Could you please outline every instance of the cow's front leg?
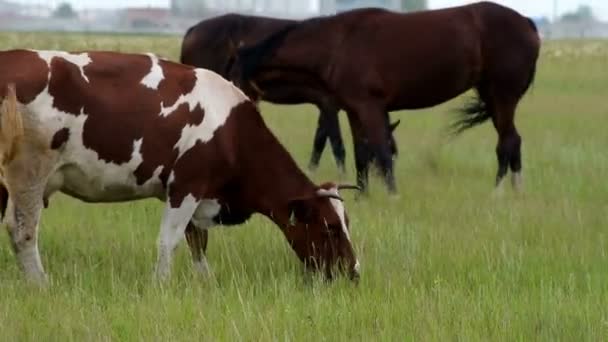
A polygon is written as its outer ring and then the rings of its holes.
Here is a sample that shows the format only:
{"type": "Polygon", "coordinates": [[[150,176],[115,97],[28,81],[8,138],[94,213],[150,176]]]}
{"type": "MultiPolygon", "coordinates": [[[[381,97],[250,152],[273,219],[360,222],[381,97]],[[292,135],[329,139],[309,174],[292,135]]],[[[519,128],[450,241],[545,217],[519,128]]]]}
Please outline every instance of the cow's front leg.
{"type": "Polygon", "coordinates": [[[192,256],[193,266],[196,272],[205,277],[211,276],[211,272],[206,257],[206,252],[208,240],[208,230],[199,228],[190,222],[186,229],[185,236],[192,256]]]}
{"type": "Polygon", "coordinates": [[[173,200],[169,200],[165,209],[161,225],[158,243],[158,258],[156,268],[156,275],[159,280],[164,280],[168,278],[171,272],[171,265],[173,253],[179,242],[183,239],[186,228],[194,213],[199,203],[193,196],[187,195],[181,202],[180,206],[174,207],[172,205],[173,200]]]}
{"type": "Polygon", "coordinates": [[[5,219],[10,237],[11,245],[16,256],[20,267],[25,274],[27,280],[31,281],[39,285],[45,285],[47,282],[47,276],[42,265],[38,247],[38,226],[43,205],[42,198],[42,186],[17,187],[11,192],[5,219]]]}
{"type": "Polygon", "coordinates": [[[218,201],[214,199],[202,199],[193,216],[193,217],[186,230],[186,238],[192,255],[194,268],[201,275],[206,277],[211,275],[211,271],[207,262],[205,254],[208,240],[208,229],[214,225],[215,225],[214,218],[221,213],[221,207],[218,201]]]}

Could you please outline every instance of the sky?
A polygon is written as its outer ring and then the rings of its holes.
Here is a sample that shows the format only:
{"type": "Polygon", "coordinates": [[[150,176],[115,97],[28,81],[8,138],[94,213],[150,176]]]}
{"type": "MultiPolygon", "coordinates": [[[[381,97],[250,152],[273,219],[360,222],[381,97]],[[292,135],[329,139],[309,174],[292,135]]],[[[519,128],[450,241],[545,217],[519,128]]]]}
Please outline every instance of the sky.
{"type": "MultiPolygon", "coordinates": [[[[597,17],[608,22],[608,0],[493,0],[496,2],[512,8],[527,16],[545,16],[552,19],[553,13],[553,4],[557,3],[557,14],[560,15],[565,12],[575,10],[579,5],[586,4],[592,7],[597,17]]],[[[66,0],[78,9],[87,8],[105,8],[133,6],[156,6],[169,7],[169,0],[66,0]]],[[[478,0],[428,0],[430,8],[438,8],[455,6],[467,3],[475,2],[478,0]]],[[[63,0],[18,0],[19,2],[36,3],[49,3],[56,4],[63,0]]]]}

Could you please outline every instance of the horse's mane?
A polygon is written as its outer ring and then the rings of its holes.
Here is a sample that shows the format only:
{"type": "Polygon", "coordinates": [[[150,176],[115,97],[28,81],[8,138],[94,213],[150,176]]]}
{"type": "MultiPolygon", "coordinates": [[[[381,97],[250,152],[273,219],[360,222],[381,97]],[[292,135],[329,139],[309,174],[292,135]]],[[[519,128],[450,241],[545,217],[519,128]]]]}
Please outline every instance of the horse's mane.
{"type": "Polygon", "coordinates": [[[325,16],[320,16],[294,22],[270,35],[256,44],[251,46],[239,48],[237,52],[238,60],[241,67],[241,76],[243,80],[248,80],[254,77],[255,74],[260,66],[265,60],[273,55],[282,45],[287,36],[294,31],[314,24],[327,17],[325,16]]]}

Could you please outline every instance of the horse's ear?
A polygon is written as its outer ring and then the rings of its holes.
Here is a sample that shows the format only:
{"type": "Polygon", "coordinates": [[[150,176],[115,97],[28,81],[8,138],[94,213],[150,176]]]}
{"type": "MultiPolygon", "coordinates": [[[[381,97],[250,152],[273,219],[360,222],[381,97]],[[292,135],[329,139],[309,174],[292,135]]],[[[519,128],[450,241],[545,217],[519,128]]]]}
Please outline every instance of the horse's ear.
{"type": "Polygon", "coordinates": [[[390,124],[389,123],[390,131],[393,132],[395,130],[400,123],[400,119],[395,122],[390,124]]]}

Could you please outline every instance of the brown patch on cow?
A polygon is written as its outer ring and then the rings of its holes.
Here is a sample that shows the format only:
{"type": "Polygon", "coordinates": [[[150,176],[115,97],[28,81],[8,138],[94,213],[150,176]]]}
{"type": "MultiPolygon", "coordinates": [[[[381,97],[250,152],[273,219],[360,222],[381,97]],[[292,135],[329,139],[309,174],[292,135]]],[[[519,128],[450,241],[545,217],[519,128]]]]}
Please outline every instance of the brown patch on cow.
{"type": "Polygon", "coordinates": [[[193,70],[185,73],[180,73],[180,77],[175,80],[171,74],[175,74],[175,64],[171,62],[160,60],[159,63],[165,77],[159,84],[158,91],[161,95],[164,107],[169,107],[175,104],[181,94],[187,94],[191,92],[196,84],[196,76],[193,70]]]}
{"type": "Polygon", "coordinates": [[[169,191],[168,201],[173,208],[179,207],[189,193],[197,199],[205,197],[217,198],[219,193],[222,189],[212,187],[211,184],[225,184],[225,180],[232,178],[237,172],[246,170],[239,170],[236,161],[237,157],[235,153],[238,149],[238,144],[242,142],[236,139],[235,134],[243,138],[242,132],[238,132],[236,115],[242,108],[240,103],[232,109],[224,124],[215,131],[212,140],[205,142],[199,141],[191,148],[184,153],[172,168],[176,180],[171,184],[167,184],[169,191]],[[213,182],[208,181],[213,178],[213,182]]]}
{"type": "Polygon", "coordinates": [[[55,150],[60,148],[68,141],[70,134],[70,132],[68,128],[62,128],[53,135],[51,142],[51,149],[55,150]]]}
{"type": "Polygon", "coordinates": [[[60,111],[78,116],[84,109],[87,92],[90,87],[82,76],[80,67],[60,57],[55,57],[50,61],[51,73],[48,90],[49,94],[53,99],[53,107],[60,111]],[[71,84],[68,92],[65,86],[66,84],[71,84]]]}
{"type": "MultiPolygon", "coordinates": [[[[232,108],[224,124],[214,132],[213,139],[204,143],[200,141],[182,155],[173,168],[175,179],[174,183],[168,184],[169,190],[169,202],[172,207],[178,207],[189,193],[197,199],[206,198],[221,198],[227,188],[213,188],[212,184],[220,184],[225,185],[228,180],[236,176],[249,177],[255,172],[250,167],[260,167],[268,171],[269,162],[275,163],[275,160],[264,159],[258,160],[258,154],[255,148],[271,146],[271,150],[259,152],[263,154],[272,154],[277,142],[276,138],[271,134],[260,134],[260,131],[270,132],[253,103],[246,101],[239,104],[232,108]],[[249,151],[254,153],[240,154],[236,153],[242,150],[249,151]]],[[[272,185],[263,184],[267,189],[271,189],[272,185]]],[[[290,157],[280,144],[285,156],[290,157]]],[[[291,159],[291,163],[296,164],[291,159]]]]}
{"type": "MultiPolygon", "coordinates": [[[[16,84],[16,91],[19,102],[26,104],[35,99],[37,95],[41,93],[47,85],[48,67],[45,61],[39,58],[36,52],[24,50],[3,51],[0,57],[0,85],[4,85],[13,83],[16,84]]],[[[6,86],[0,86],[0,98],[5,98],[6,86]]]]}
{"type": "Polygon", "coordinates": [[[177,109],[165,118],[158,117],[155,137],[148,140],[144,137],[141,151],[144,162],[140,164],[135,173],[138,185],[143,184],[152,177],[155,170],[161,166],[163,167],[160,177],[165,186],[169,176],[172,164],[177,157],[178,152],[174,147],[181,135],[183,128],[188,125],[200,125],[205,117],[204,109],[198,105],[191,111],[189,111],[189,105],[185,103],[177,107],[177,109]]]}

